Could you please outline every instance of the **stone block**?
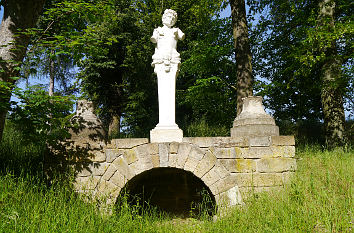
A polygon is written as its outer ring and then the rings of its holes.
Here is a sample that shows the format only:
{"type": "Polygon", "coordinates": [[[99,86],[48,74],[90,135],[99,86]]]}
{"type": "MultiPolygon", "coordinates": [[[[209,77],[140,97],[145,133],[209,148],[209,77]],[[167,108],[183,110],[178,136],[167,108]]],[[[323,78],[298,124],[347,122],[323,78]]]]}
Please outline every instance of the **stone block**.
{"type": "Polygon", "coordinates": [[[87,177],[78,177],[75,179],[74,186],[75,190],[80,191],[88,190],[92,190],[96,188],[97,185],[101,178],[100,176],[91,176],[87,177]]]}
{"type": "Polygon", "coordinates": [[[138,159],[137,153],[135,149],[128,149],[124,151],[123,157],[125,161],[126,161],[128,165],[133,163],[137,161],[138,159]]]}
{"type": "Polygon", "coordinates": [[[295,145],[295,141],[294,136],[272,136],[272,143],[273,145],[282,146],[293,146],[295,145]]]}
{"type": "Polygon", "coordinates": [[[113,162],[113,163],[121,173],[123,175],[129,180],[130,179],[135,175],[135,172],[131,169],[130,168],[126,161],[125,161],[123,157],[117,157],[113,162]]]}
{"type": "Polygon", "coordinates": [[[249,140],[249,146],[252,147],[267,147],[271,145],[271,137],[269,136],[263,136],[261,137],[250,137],[249,140]]]}
{"type": "Polygon", "coordinates": [[[180,129],[160,129],[156,128],[150,131],[150,139],[151,143],[155,143],[172,142],[182,142],[183,136],[183,131],[180,129]]]}
{"type": "Polygon", "coordinates": [[[160,143],[159,146],[159,151],[160,163],[160,167],[168,167],[168,163],[169,159],[168,160],[169,154],[169,147],[168,143],[160,143]]]}
{"type": "Polygon", "coordinates": [[[241,194],[238,187],[236,186],[229,189],[229,190],[219,194],[217,204],[220,206],[224,206],[229,207],[237,205],[242,204],[242,201],[241,194]]]}
{"type": "Polygon", "coordinates": [[[184,137],[183,140],[183,142],[197,145],[198,146],[204,148],[209,147],[215,144],[214,138],[210,137],[184,137]]]}
{"type": "Polygon", "coordinates": [[[209,150],[219,159],[223,159],[236,158],[236,152],[234,147],[230,148],[219,148],[213,147],[209,150]]]}
{"type": "Polygon", "coordinates": [[[184,170],[192,172],[194,172],[194,171],[197,166],[199,162],[200,161],[190,156],[187,159],[187,160],[184,166],[184,170]]]}
{"type": "Polygon", "coordinates": [[[147,146],[148,153],[151,155],[155,155],[156,153],[156,156],[159,152],[159,147],[158,145],[160,144],[156,143],[149,143],[147,146]]]}
{"type": "Polygon", "coordinates": [[[228,140],[223,142],[219,144],[219,147],[225,147],[223,148],[232,147],[248,147],[249,145],[249,138],[247,137],[228,137],[228,140]]]}
{"type": "Polygon", "coordinates": [[[146,158],[141,158],[136,162],[129,165],[130,169],[135,172],[133,173],[136,175],[137,175],[145,171],[152,169],[154,167],[151,158],[145,157],[146,158]]]}
{"type": "Polygon", "coordinates": [[[203,175],[208,172],[216,163],[217,159],[211,152],[207,152],[203,158],[198,164],[194,172],[195,175],[199,177],[205,176],[203,175]]]}
{"type": "Polygon", "coordinates": [[[251,158],[255,159],[262,158],[267,158],[274,157],[274,155],[273,150],[269,147],[251,147],[250,149],[249,147],[248,153],[244,153],[243,156],[243,158],[251,158]]]}
{"type": "Polygon", "coordinates": [[[148,138],[127,138],[123,139],[113,139],[112,138],[111,143],[115,148],[120,149],[130,149],[137,146],[141,145],[146,144],[149,142],[148,138]]]}
{"type": "Polygon", "coordinates": [[[118,169],[112,164],[111,164],[103,175],[102,178],[104,180],[108,181],[113,175],[116,171],[118,169]]]}
{"type": "Polygon", "coordinates": [[[201,179],[210,189],[210,186],[217,182],[217,181],[221,179],[216,170],[215,166],[205,174],[201,179]]]}
{"type": "Polygon", "coordinates": [[[104,173],[108,168],[110,164],[108,163],[93,163],[89,165],[87,169],[88,170],[90,171],[92,176],[102,176],[104,173]]]}
{"type": "Polygon", "coordinates": [[[264,158],[257,161],[257,171],[261,173],[281,172],[290,171],[295,171],[296,169],[296,160],[292,158],[264,158]]]}
{"type": "Polygon", "coordinates": [[[238,185],[237,182],[237,176],[235,175],[230,175],[224,178],[225,179],[221,179],[215,184],[217,184],[218,194],[227,191],[232,188],[238,185]]]}
{"type": "Polygon", "coordinates": [[[222,179],[229,175],[230,172],[220,163],[218,161],[215,166],[216,171],[220,178],[222,179]]]}
{"type": "Polygon", "coordinates": [[[272,146],[271,148],[273,152],[273,156],[276,157],[288,157],[290,158],[295,157],[295,146],[272,146]]]}
{"type": "Polygon", "coordinates": [[[176,142],[172,142],[171,144],[170,142],[170,151],[169,149],[170,154],[177,154],[179,145],[180,144],[176,142]]]}
{"type": "Polygon", "coordinates": [[[235,153],[236,158],[248,158],[249,156],[249,150],[248,146],[247,148],[238,147],[234,147],[235,153]]]}
{"type": "Polygon", "coordinates": [[[149,156],[150,154],[148,150],[148,145],[146,144],[142,145],[141,145],[134,148],[134,149],[136,152],[138,157],[140,158],[144,158],[149,156]]]}
{"type": "Polygon", "coordinates": [[[249,198],[258,193],[263,192],[277,192],[282,190],[283,188],[283,186],[271,186],[267,187],[239,187],[239,189],[242,199],[245,200],[249,198]]]}
{"type": "Polygon", "coordinates": [[[279,130],[278,126],[274,125],[269,125],[263,124],[265,125],[243,125],[232,128],[231,129],[231,137],[236,137],[255,136],[278,136],[279,134],[279,130]]]}
{"type": "Polygon", "coordinates": [[[105,151],[106,157],[106,161],[110,163],[115,159],[121,155],[122,155],[124,151],[116,149],[106,149],[105,151]]]}
{"type": "Polygon", "coordinates": [[[119,171],[116,171],[110,179],[110,182],[114,183],[116,185],[121,188],[123,188],[127,181],[127,177],[126,179],[119,171]]]}
{"type": "Polygon", "coordinates": [[[249,187],[274,186],[278,186],[283,185],[283,177],[281,173],[237,173],[235,175],[237,179],[237,185],[240,187],[249,187]]]}
{"type": "Polygon", "coordinates": [[[256,170],[256,164],[255,160],[249,159],[221,159],[219,160],[229,172],[236,173],[246,173],[255,172],[256,170]]]}
{"type": "Polygon", "coordinates": [[[108,181],[102,180],[100,180],[102,181],[98,184],[97,189],[98,192],[101,197],[107,196],[105,197],[107,197],[117,189],[119,188],[114,184],[108,181]]]}
{"type": "Polygon", "coordinates": [[[185,143],[181,143],[178,149],[178,153],[177,168],[184,168],[185,163],[189,155],[191,148],[190,144],[185,143]]]}
{"type": "Polygon", "coordinates": [[[169,167],[176,167],[177,165],[178,155],[176,154],[169,154],[169,167]]]}
{"type": "Polygon", "coordinates": [[[160,158],[158,154],[152,154],[150,157],[154,168],[160,167],[160,158]]]}
{"type": "Polygon", "coordinates": [[[106,160],[106,153],[105,153],[101,150],[99,151],[94,151],[92,152],[93,156],[91,160],[91,161],[96,162],[105,162],[106,160]]]}

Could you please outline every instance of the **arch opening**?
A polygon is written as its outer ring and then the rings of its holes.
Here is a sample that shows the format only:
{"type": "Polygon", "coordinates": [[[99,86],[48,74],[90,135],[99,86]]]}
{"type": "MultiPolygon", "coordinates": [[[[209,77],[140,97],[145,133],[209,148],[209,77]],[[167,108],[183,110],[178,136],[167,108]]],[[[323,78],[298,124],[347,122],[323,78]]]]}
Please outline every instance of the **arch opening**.
{"type": "Polygon", "coordinates": [[[190,172],[181,169],[173,168],[154,168],[138,175],[129,180],[118,197],[117,201],[117,205],[121,204],[124,197],[131,206],[142,206],[141,211],[144,211],[144,207],[155,207],[159,210],[178,217],[197,217],[203,214],[214,215],[216,211],[216,203],[215,198],[209,188],[205,185],[203,181],[190,172]]]}

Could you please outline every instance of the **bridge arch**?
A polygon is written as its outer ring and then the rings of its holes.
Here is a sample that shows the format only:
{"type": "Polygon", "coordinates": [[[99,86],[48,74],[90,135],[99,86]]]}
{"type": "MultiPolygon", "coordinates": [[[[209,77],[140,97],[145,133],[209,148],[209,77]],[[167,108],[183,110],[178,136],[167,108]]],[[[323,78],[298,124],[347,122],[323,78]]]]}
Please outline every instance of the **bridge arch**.
{"type": "MultiPolygon", "coordinates": [[[[204,188],[210,196],[212,201],[217,205],[219,209],[223,206],[232,206],[241,203],[241,198],[235,178],[235,176],[231,176],[229,171],[221,164],[211,150],[203,150],[194,144],[185,142],[181,143],[171,142],[173,143],[148,143],[121,149],[118,148],[106,149],[105,162],[99,163],[97,167],[92,167],[91,174],[102,174],[97,176],[92,187],[97,195],[103,195],[107,196],[110,202],[115,202],[123,190],[127,188],[136,193],[144,182],[150,179],[161,179],[165,176],[170,176],[172,180],[170,186],[175,183],[181,187],[183,181],[177,179],[178,176],[184,177],[182,180],[189,182],[190,187],[184,187],[181,193],[175,192],[171,194],[176,201],[183,199],[195,187],[197,191],[190,195],[198,196],[198,192],[204,188]],[[95,172],[96,168],[102,172],[95,172]]],[[[194,201],[193,197],[185,198],[185,204],[194,201]]],[[[162,185],[168,189],[168,182],[165,180],[162,185]]],[[[170,203],[172,209],[177,207],[170,203]]],[[[166,207],[166,205],[161,204],[160,207],[166,207]]],[[[167,196],[162,197],[167,200],[167,196]]],[[[147,188],[156,188],[156,186],[147,188]]]]}

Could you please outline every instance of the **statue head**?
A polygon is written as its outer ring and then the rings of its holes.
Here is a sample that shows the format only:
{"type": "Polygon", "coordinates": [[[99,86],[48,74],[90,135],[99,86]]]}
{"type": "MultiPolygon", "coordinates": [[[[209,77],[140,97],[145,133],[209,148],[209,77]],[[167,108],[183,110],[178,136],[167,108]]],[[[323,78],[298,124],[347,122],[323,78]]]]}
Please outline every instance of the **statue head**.
{"type": "Polygon", "coordinates": [[[177,14],[174,10],[168,9],[167,8],[164,12],[163,17],[162,15],[162,20],[163,24],[167,26],[167,27],[171,27],[176,23],[177,19],[177,14]]]}

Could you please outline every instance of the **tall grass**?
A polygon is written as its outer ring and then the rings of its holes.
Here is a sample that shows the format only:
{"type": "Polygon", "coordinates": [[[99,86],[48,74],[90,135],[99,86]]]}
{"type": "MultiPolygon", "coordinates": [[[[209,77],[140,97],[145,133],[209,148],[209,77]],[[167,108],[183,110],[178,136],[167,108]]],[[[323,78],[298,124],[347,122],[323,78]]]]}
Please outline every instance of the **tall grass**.
{"type": "Polygon", "coordinates": [[[9,140],[17,135],[7,132],[7,142],[0,145],[1,170],[0,177],[0,232],[353,232],[353,197],[354,155],[353,150],[323,151],[319,148],[307,146],[297,151],[298,163],[298,170],[289,184],[285,186],[283,190],[269,193],[255,193],[245,201],[245,205],[233,208],[226,216],[218,217],[217,221],[212,221],[207,218],[195,219],[172,219],[159,214],[153,211],[143,215],[139,214],[133,207],[126,205],[111,214],[102,213],[95,202],[91,203],[86,202],[78,195],[73,192],[70,185],[59,180],[48,186],[35,171],[41,167],[35,162],[40,160],[42,148],[34,144],[30,146],[19,143],[21,138],[9,140]]]}

